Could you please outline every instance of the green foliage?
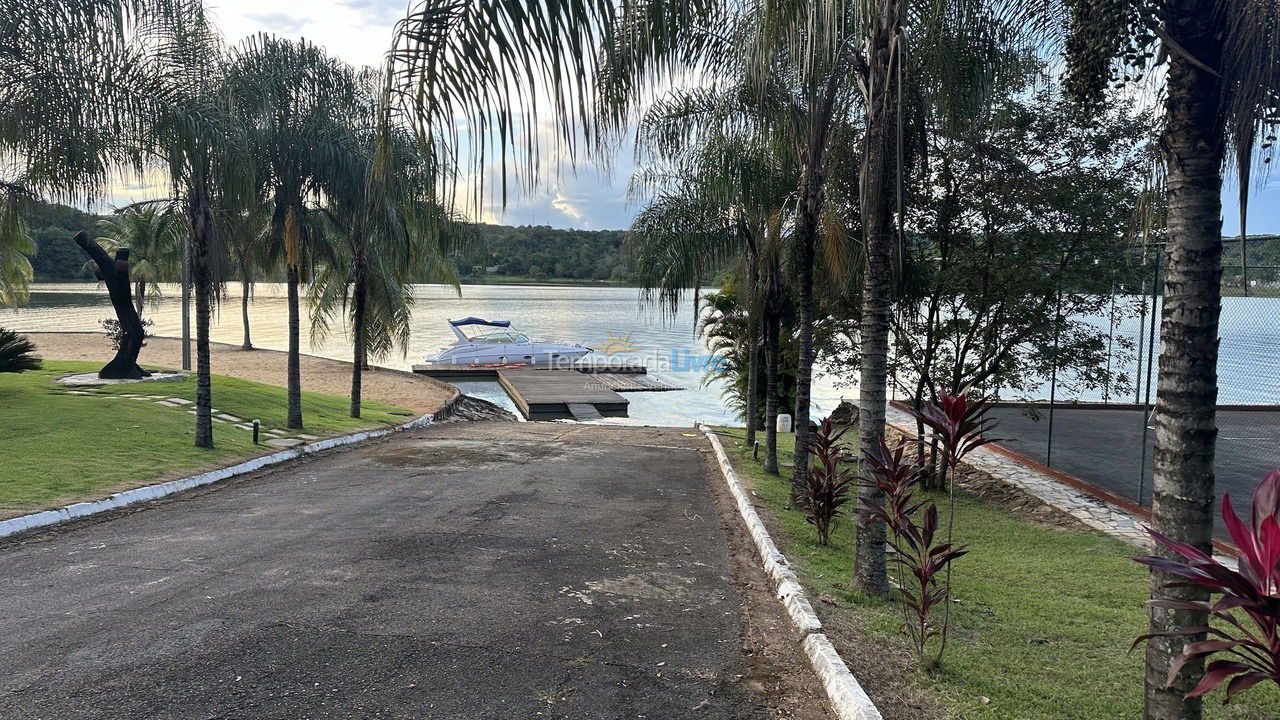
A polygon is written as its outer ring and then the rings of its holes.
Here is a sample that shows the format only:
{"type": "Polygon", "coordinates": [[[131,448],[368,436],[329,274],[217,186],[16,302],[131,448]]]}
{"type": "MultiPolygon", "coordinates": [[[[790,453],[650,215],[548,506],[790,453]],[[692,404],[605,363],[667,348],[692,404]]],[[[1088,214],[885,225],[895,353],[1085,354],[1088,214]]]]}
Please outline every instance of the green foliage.
{"type": "Polygon", "coordinates": [[[41,369],[41,360],[33,354],[37,348],[28,338],[13,331],[0,327],[0,373],[20,373],[26,371],[41,369]]]}
{"type": "MultiPolygon", "coordinates": [[[[705,383],[717,378],[725,383],[724,402],[741,417],[745,415],[748,380],[748,320],[746,310],[741,303],[740,285],[732,276],[721,279],[721,290],[700,296],[700,331],[707,340],[710,351],[722,360],[708,368],[705,383]]],[[[795,401],[797,348],[794,338],[787,332],[778,339],[781,344],[781,355],[778,372],[778,412],[789,412],[795,401]]],[[[763,422],[765,385],[762,377],[758,389],[760,396],[757,404],[758,422],[763,422]]]]}
{"type": "MultiPolygon", "coordinates": [[[[1088,126],[1072,123],[1062,101],[1045,92],[1028,97],[1019,85],[1010,85],[994,106],[989,123],[953,132],[937,132],[935,158],[927,173],[913,178],[913,233],[909,238],[910,266],[894,327],[895,356],[892,367],[910,397],[973,384],[1015,394],[1034,390],[1057,369],[1061,390],[1068,392],[1102,388],[1119,393],[1133,381],[1112,369],[1125,364],[1108,362],[1131,351],[1128,340],[1122,338],[1109,348],[1109,328],[1083,321],[1087,317],[1112,317],[1116,322],[1137,312],[1137,299],[1114,294],[1141,291],[1145,272],[1129,236],[1150,155],[1143,141],[1152,119],[1125,108],[1098,114],[1088,126]]],[[[843,357],[854,363],[852,348],[843,357]]]]}
{"type": "Polygon", "coordinates": [[[18,201],[15,197],[5,200],[0,196],[0,304],[16,305],[25,301],[33,275],[30,255],[34,254],[36,247],[25,226],[18,212],[18,201]]]}
{"type": "MultiPolygon", "coordinates": [[[[608,281],[629,280],[631,276],[622,249],[626,232],[618,230],[595,231],[558,229],[545,226],[523,226],[515,227],[487,224],[474,225],[479,252],[462,254],[454,262],[462,279],[482,280],[487,275],[545,280],[608,281]]],[[[420,273],[415,279],[425,281],[420,273]]]]}
{"type": "Polygon", "coordinates": [[[62,204],[31,201],[22,205],[22,218],[35,245],[35,253],[31,259],[35,282],[90,279],[93,274],[85,268],[85,256],[72,240],[75,234],[82,231],[92,235],[96,233],[101,217],[62,204]]]}

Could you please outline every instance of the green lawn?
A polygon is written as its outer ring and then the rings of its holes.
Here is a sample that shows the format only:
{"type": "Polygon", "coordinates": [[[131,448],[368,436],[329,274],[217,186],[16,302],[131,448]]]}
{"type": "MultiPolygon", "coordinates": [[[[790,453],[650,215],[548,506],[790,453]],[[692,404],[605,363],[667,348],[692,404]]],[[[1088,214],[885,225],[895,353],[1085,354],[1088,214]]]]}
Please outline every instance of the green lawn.
{"type": "MultiPolygon", "coordinates": [[[[942,672],[916,678],[957,718],[1016,720],[1067,720],[1141,717],[1142,650],[1127,653],[1131,641],[1145,630],[1146,570],[1129,559],[1137,549],[1098,533],[1057,529],[1013,518],[1007,512],[962,495],[956,506],[956,535],[971,551],[954,565],[952,633],[942,672]]],[[[788,480],[765,473],[741,445],[742,429],[722,429],[729,437],[726,447],[742,479],[761,496],[782,536],[776,539],[815,599],[823,594],[838,600],[838,612],[849,612],[881,642],[905,643],[899,632],[901,617],[892,605],[850,592],[848,582],[852,564],[852,521],[841,519],[829,548],[818,547],[813,530],[794,509],[784,509],[788,501],[788,480]]],[[[1280,694],[1272,687],[1259,686],[1223,707],[1220,689],[1206,701],[1206,718],[1280,718],[1280,694]]],[[[779,460],[790,463],[792,436],[778,437],[786,449],[779,460]]]]}
{"type": "MultiPolygon", "coordinates": [[[[222,423],[214,423],[215,449],[194,448],[194,417],[183,409],[159,405],[152,401],[122,398],[120,394],[155,394],[195,400],[195,381],[124,384],[105,388],[90,395],[59,394],[68,389],[53,382],[57,376],[99,369],[96,363],[46,361],[44,370],[17,374],[0,374],[0,503],[0,515],[9,515],[107,494],[176,473],[229,464],[237,459],[279,450],[271,445],[253,445],[250,433],[222,423]]],[[[264,428],[286,427],[286,390],[282,388],[221,376],[213,376],[213,407],[246,420],[261,419],[264,428]]],[[[358,429],[404,423],[411,418],[388,413],[398,409],[366,401],[361,421],[348,417],[348,398],[303,392],[305,433],[317,436],[344,434],[358,429]]]]}

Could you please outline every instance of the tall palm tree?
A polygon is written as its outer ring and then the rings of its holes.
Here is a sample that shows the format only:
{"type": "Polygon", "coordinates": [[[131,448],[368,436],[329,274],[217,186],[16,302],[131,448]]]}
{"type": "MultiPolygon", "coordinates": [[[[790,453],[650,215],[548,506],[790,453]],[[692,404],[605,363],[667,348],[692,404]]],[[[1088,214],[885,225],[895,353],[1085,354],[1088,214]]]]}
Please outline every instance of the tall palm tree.
{"type": "Polygon", "coordinates": [[[789,212],[791,254],[796,289],[798,357],[795,413],[797,450],[793,481],[798,483],[807,473],[808,458],[803,449],[808,431],[815,350],[814,337],[816,295],[814,269],[828,198],[830,165],[852,141],[853,113],[857,98],[853,72],[860,53],[863,17],[859,4],[832,0],[820,2],[751,0],[747,2],[674,10],[657,3],[635,3],[620,20],[603,82],[606,87],[604,116],[615,129],[624,125],[632,107],[642,100],[644,90],[685,77],[689,66],[714,78],[742,78],[748,98],[766,106],[783,86],[786,92],[785,112],[770,113],[763,136],[788,144],[798,169],[789,212]],[[660,43],[648,39],[656,16],[667,30],[660,43]]]}
{"type": "Polygon", "coordinates": [[[356,83],[353,68],[325,54],[322,49],[306,43],[260,35],[244,41],[228,71],[228,84],[250,130],[251,150],[257,161],[259,200],[273,208],[268,239],[273,252],[284,264],[287,288],[289,346],[287,356],[288,427],[302,428],[300,357],[300,285],[306,278],[320,233],[318,220],[312,217],[322,185],[331,177],[349,176],[357,154],[350,145],[343,111],[354,106],[356,83]]]}
{"type": "Polygon", "coordinates": [[[198,0],[172,0],[167,11],[143,28],[147,51],[147,67],[153,82],[152,95],[157,99],[144,138],[148,150],[161,158],[178,193],[178,201],[186,217],[189,246],[188,273],[195,296],[197,381],[195,445],[213,448],[210,347],[210,324],[217,288],[225,274],[225,248],[218,233],[217,214],[227,208],[240,207],[248,195],[253,175],[252,157],[248,156],[244,130],[227,91],[227,57],[221,38],[198,0]]]}
{"type": "MultiPolygon", "coordinates": [[[[1167,238],[1164,254],[1164,290],[1160,336],[1162,351],[1157,389],[1152,513],[1155,530],[1209,552],[1213,523],[1219,313],[1221,305],[1221,192],[1224,164],[1234,158],[1242,190],[1247,187],[1257,140],[1280,123],[1280,6],[1268,0],[1160,0],[1147,4],[1078,0],[1050,6],[1069,12],[1068,24],[1053,12],[1042,17],[1050,28],[1067,26],[1068,87],[1079,100],[1104,103],[1107,86],[1162,69],[1164,118],[1160,144],[1163,151],[1167,238]]],[[[1167,636],[1170,631],[1205,626],[1204,611],[1153,607],[1150,612],[1151,639],[1146,650],[1145,717],[1150,718],[1200,718],[1202,699],[1185,697],[1203,674],[1203,661],[1188,662],[1167,687],[1168,668],[1185,644],[1203,637],[1167,636]]],[[[1165,603],[1205,599],[1198,589],[1171,585],[1171,577],[1152,571],[1151,598],[1165,603]]]]}
{"type": "Polygon", "coordinates": [[[181,240],[183,220],[169,206],[151,203],[126,208],[115,216],[102,221],[104,236],[97,241],[108,249],[130,248],[130,278],[134,285],[134,307],[141,318],[148,290],[154,298],[160,294],[159,283],[176,278],[181,264],[181,240]]]}
{"type": "Polygon", "coordinates": [[[743,280],[739,302],[745,303],[747,323],[739,354],[745,358],[747,379],[742,406],[749,444],[754,443],[762,372],[773,374],[764,380],[765,400],[766,467],[776,472],[777,367],[767,360],[777,355],[778,332],[769,332],[780,320],[781,267],[776,246],[783,240],[782,220],[797,172],[791,144],[774,142],[763,130],[768,126],[765,114],[790,112],[785,93],[777,93],[772,103],[758,103],[742,85],[671,91],[648,108],[637,130],[637,153],[644,163],[632,180],[632,195],[652,198],[634,222],[627,243],[643,283],[643,295],[674,312],[690,288],[696,296],[704,279],[730,265],[743,280]]]}
{"type": "Polygon", "coordinates": [[[350,164],[353,174],[326,185],[325,192],[332,203],[326,215],[332,226],[325,261],[321,263],[311,287],[313,333],[322,336],[339,309],[346,314],[353,346],[353,361],[350,406],[350,417],[361,417],[362,375],[370,357],[379,358],[408,345],[415,280],[448,284],[460,293],[458,275],[448,257],[466,246],[476,236],[459,216],[440,204],[434,194],[435,160],[419,145],[390,102],[387,73],[364,72],[361,77],[362,96],[348,115],[354,122],[350,146],[359,150],[359,162],[350,164]]]}

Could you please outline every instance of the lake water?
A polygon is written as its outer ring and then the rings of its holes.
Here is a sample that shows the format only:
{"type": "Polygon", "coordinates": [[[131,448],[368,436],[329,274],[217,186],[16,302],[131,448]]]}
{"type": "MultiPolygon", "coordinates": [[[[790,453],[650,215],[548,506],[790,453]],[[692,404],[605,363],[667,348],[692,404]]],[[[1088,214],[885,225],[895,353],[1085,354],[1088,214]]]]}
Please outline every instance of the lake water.
{"type": "MultiPolygon", "coordinates": [[[[630,417],[606,422],[672,425],[735,420],[721,402],[721,385],[706,378],[705,363],[709,355],[705,342],[695,334],[692,304],[686,301],[674,317],[665,316],[651,305],[642,304],[637,289],[560,286],[502,285],[463,285],[461,295],[446,287],[416,286],[412,338],[407,352],[376,361],[381,365],[406,369],[455,340],[445,320],[473,315],[489,319],[508,319],[535,339],[558,340],[597,346],[627,347],[608,358],[645,364],[654,376],[688,389],[680,391],[628,393],[630,417]]],[[[1225,298],[1221,324],[1220,403],[1280,405],[1280,298],[1225,298]]],[[[22,331],[100,331],[100,320],[115,317],[104,289],[90,283],[36,284],[28,307],[0,310],[0,325],[22,331]]],[[[279,351],[287,348],[287,311],[283,284],[260,284],[251,300],[250,317],[254,345],[279,351]]],[[[161,299],[147,308],[144,314],[155,322],[151,332],[161,336],[180,336],[181,316],[177,287],[168,286],[161,299]]],[[[239,344],[242,339],[239,286],[233,283],[215,318],[212,334],[215,341],[239,344]]],[[[827,373],[818,375],[813,392],[815,417],[826,415],[843,397],[857,394],[850,379],[827,373]]],[[[311,339],[304,312],[303,352],[350,361],[352,352],[343,327],[336,327],[326,339],[311,339]]],[[[496,385],[474,384],[464,388],[469,393],[511,406],[496,385]]],[[[1139,317],[1125,318],[1115,334],[1138,340],[1139,317]]],[[[1101,401],[1101,390],[1079,394],[1079,400],[1101,401]]],[[[1137,380],[1136,358],[1129,360],[1127,372],[1137,380]]],[[[1090,321],[1105,329],[1108,320],[1097,318],[1090,321]]],[[[1133,402],[1132,394],[1112,400],[1133,402]]],[[[1047,384],[1037,395],[1048,396],[1047,384]]]]}
{"type": "MultiPolygon", "coordinates": [[[[644,363],[653,375],[687,389],[682,391],[625,393],[630,403],[629,418],[605,421],[640,424],[687,425],[695,421],[726,422],[734,419],[721,402],[721,386],[706,379],[705,362],[709,352],[704,341],[695,334],[692,303],[684,303],[676,317],[665,317],[651,305],[642,304],[635,288],[503,285],[464,285],[460,296],[448,287],[416,286],[412,338],[407,352],[378,360],[376,364],[406,369],[455,340],[445,320],[470,316],[508,320],[535,339],[573,342],[600,347],[614,339],[630,347],[608,358],[644,363]]],[[[0,326],[22,331],[100,331],[100,320],[115,317],[104,288],[89,283],[35,284],[28,307],[0,310],[0,326]]],[[[287,349],[287,308],[283,284],[261,284],[256,287],[250,309],[250,324],[254,346],[279,350],[287,349]]],[[[177,287],[165,287],[163,298],[143,311],[154,322],[151,332],[159,336],[181,335],[181,307],[177,287]]],[[[242,338],[239,286],[233,283],[214,320],[212,339],[239,345],[242,338]]],[[[350,361],[353,355],[343,327],[335,327],[328,338],[311,340],[304,313],[303,352],[350,361]]],[[[839,402],[838,378],[827,376],[815,383],[814,412],[826,414],[839,402]]],[[[499,391],[473,384],[465,391],[510,406],[499,391]]]]}

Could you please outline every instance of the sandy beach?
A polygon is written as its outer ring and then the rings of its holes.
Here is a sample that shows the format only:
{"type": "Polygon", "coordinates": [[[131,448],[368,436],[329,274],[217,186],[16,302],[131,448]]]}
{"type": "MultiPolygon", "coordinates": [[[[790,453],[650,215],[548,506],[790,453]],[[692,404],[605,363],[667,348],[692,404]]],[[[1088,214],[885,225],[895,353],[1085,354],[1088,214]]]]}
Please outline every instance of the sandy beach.
{"type": "MultiPolygon", "coordinates": [[[[403,371],[378,368],[366,372],[363,377],[363,398],[400,407],[422,414],[436,412],[457,392],[451,386],[430,378],[403,371]]],[[[279,386],[286,386],[287,354],[279,351],[258,349],[247,351],[231,344],[211,343],[212,373],[279,386]]],[[[37,345],[37,354],[46,359],[86,361],[106,363],[114,353],[103,333],[81,332],[34,332],[25,334],[37,345]]],[[[349,396],[351,365],[347,362],[303,354],[301,358],[301,377],[303,390],[342,396],[349,396]]],[[[181,367],[181,340],[176,338],[151,337],[138,359],[142,366],[181,367]]]]}

